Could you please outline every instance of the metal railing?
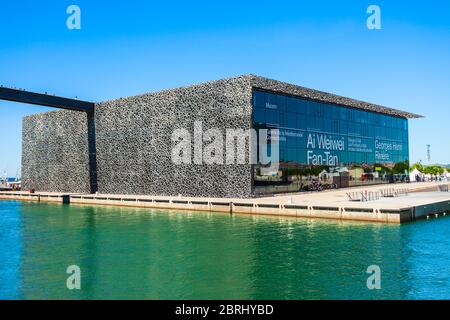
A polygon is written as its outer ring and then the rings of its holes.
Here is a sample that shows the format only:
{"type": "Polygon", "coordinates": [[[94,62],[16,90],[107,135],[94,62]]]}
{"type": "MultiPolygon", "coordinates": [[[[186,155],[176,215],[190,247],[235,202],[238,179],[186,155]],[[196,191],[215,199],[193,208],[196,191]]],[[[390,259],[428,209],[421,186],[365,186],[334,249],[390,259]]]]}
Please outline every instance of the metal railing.
{"type": "Polygon", "coordinates": [[[347,197],[349,201],[357,201],[362,202],[375,201],[380,199],[380,192],[373,191],[369,191],[365,190],[366,191],[347,192],[347,197]]]}
{"type": "Polygon", "coordinates": [[[410,191],[406,188],[394,189],[396,188],[385,188],[387,189],[382,189],[380,190],[382,198],[383,197],[397,197],[408,196],[409,192],[410,191]]]}

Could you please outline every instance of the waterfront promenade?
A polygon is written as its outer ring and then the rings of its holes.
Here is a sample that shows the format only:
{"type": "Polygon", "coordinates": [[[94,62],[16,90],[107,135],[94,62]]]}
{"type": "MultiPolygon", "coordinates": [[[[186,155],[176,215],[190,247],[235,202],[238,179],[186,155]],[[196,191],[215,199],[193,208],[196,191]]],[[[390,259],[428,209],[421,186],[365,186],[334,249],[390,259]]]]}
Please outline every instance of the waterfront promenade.
{"type": "Polygon", "coordinates": [[[423,182],[419,183],[387,185],[375,185],[310,193],[299,193],[275,196],[244,199],[214,198],[173,197],[134,195],[93,194],[71,194],[39,192],[32,194],[28,192],[0,192],[0,199],[10,199],[77,204],[106,205],[198,211],[223,212],[234,214],[250,214],[318,218],[367,221],[390,223],[402,223],[424,218],[433,218],[450,213],[450,193],[441,191],[443,187],[448,187],[449,183],[437,182],[423,182]],[[397,197],[380,197],[376,200],[368,201],[353,201],[349,199],[348,193],[361,194],[379,193],[385,189],[396,190],[408,190],[408,193],[397,197]]]}

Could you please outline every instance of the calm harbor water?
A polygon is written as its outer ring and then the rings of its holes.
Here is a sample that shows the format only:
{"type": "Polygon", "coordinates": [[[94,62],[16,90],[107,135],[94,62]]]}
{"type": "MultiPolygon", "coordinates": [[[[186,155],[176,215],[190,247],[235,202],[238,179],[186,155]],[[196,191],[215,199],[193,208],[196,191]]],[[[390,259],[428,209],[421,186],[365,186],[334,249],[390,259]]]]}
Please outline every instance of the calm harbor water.
{"type": "Polygon", "coordinates": [[[0,299],[426,299],[450,299],[450,218],[441,218],[400,226],[379,224],[279,218],[184,212],[166,212],[159,210],[107,207],[54,205],[0,200],[0,299]],[[382,272],[382,289],[373,291],[366,289],[366,268],[371,265],[380,265],[382,272]],[[81,269],[81,291],[71,291],[66,288],[66,270],[69,265],[78,265],[81,269]]]}

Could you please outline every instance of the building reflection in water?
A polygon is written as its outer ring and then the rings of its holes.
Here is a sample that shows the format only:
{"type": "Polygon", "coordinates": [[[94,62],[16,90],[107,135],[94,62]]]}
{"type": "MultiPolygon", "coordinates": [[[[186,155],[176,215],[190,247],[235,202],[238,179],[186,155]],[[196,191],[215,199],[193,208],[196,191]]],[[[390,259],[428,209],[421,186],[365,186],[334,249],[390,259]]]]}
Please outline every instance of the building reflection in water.
{"type": "MultiPolygon", "coordinates": [[[[12,248],[6,259],[2,249],[2,261],[9,260],[7,289],[0,292],[10,298],[47,299],[224,299],[396,299],[424,297],[445,297],[450,286],[446,263],[449,254],[441,252],[450,244],[444,235],[450,226],[450,220],[445,218],[434,221],[422,222],[400,226],[394,225],[316,220],[183,212],[166,212],[155,210],[126,208],[27,204],[22,208],[19,219],[12,219],[11,228],[20,231],[9,243],[12,248]],[[73,264],[80,265],[82,272],[82,291],[69,291],[66,287],[66,267],[73,264]],[[382,290],[368,290],[366,286],[368,275],[366,271],[371,264],[380,266],[382,273],[382,290]],[[16,273],[20,256],[20,275],[16,273]],[[441,239],[439,244],[431,239],[441,239]]],[[[0,276],[5,279],[5,265],[0,276]]]]}

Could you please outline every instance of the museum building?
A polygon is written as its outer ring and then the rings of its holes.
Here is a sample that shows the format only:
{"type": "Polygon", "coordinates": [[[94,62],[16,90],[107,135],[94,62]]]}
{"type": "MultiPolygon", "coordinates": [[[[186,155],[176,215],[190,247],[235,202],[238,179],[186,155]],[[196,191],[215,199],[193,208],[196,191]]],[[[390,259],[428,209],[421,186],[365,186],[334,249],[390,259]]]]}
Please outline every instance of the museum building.
{"type": "MultiPolygon", "coordinates": [[[[245,75],[196,85],[96,103],[92,111],[60,110],[28,116],[23,119],[23,143],[22,166],[23,188],[56,192],[147,195],[243,198],[269,194],[402,181],[408,176],[408,119],[422,117],[415,114],[253,75],[245,75]],[[276,136],[267,137],[270,144],[275,140],[280,158],[275,170],[266,170],[274,164],[260,163],[261,155],[258,151],[256,163],[173,163],[174,130],[183,129],[196,136],[195,127],[200,121],[203,131],[211,129],[223,131],[234,129],[277,132],[276,136]]],[[[237,151],[251,153],[249,144],[237,151]]],[[[199,150],[192,149],[193,156],[199,150]]]]}

